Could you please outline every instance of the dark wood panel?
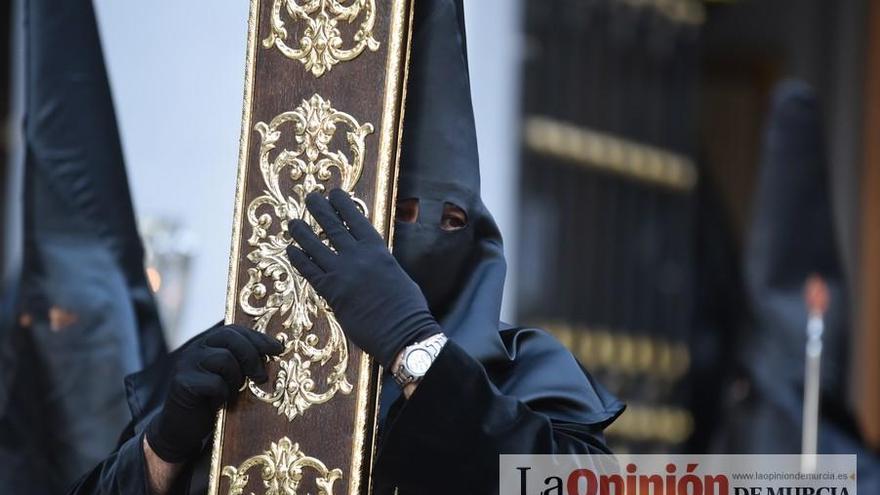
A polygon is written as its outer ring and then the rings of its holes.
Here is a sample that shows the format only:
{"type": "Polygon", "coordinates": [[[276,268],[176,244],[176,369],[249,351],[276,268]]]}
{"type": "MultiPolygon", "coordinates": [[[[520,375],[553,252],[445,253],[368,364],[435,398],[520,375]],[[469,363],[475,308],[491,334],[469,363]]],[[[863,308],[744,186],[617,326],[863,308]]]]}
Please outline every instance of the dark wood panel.
{"type": "Polygon", "coordinates": [[[337,186],[349,190],[390,244],[403,89],[409,41],[410,0],[342,2],[359,12],[355,17],[334,11],[332,2],[313,2],[319,9],[313,12],[285,0],[252,0],[241,155],[226,320],[258,328],[285,341],[288,351],[270,365],[270,382],[259,386],[252,384],[219,416],[212,469],[211,493],[263,493],[267,482],[295,489],[294,470],[302,466],[304,477],[296,493],[317,493],[319,480],[333,486],[332,493],[366,493],[372,460],[378,389],[378,369],[367,356],[347,341],[325,305],[287,263],[283,248],[291,242],[286,223],[296,217],[315,223],[303,209],[304,196],[313,189],[326,192],[337,186]],[[315,36],[313,58],[299,57],[305,39],[313,35],[320,26],[325,36],[315,36]],[[281,455],[288,455],[284,469],[276,469],[281,455]],[[286,39],[278,28],[273,41],[273,25],[287,30],[286,39]]]}

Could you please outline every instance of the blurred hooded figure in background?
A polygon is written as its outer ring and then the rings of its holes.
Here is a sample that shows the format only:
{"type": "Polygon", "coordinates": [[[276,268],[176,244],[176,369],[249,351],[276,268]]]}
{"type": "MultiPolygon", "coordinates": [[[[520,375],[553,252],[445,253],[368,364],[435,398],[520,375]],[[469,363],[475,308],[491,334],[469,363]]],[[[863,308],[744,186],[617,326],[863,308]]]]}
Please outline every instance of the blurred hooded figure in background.
{"type": "MultiPolygon", "coordinates": [[[[542,330],[509,326],[498,321],[506,268],[500,233],[480,198],[476,137],[470,93],[461,0],[422,0],[416,2],[412,63],[405,121],[394,256],[345,191],[332,190],[328,199],[313,193],[306,200],[310,213],[319,222],[334,250],[322,243],[307,224],[293,220],[288,229],[296,243],[287,250],[293,264],[331,306],[347,337],[387,369],[382,390],[378,450],[373,482],[376,494],[497,493],[500,453],[608,453],[602,432],[622,411],[624,406],[594,381],[563,346],[542,330]],[[402,351],[416,343],[430,344],[436,351],[423,378],[408,381],[402,351]]],[[[280,353],[280,345],[268,336],[235,326],[219,326],[206,331],[173,353],[167,362],[128,378],[133,419],[117,451],[79,481],[72,493],[205,493],[208,480],[209,438],[216,409],[242,385],[245,376],[260,381],[268,379],[259,357],[280,353]],[[217,348],[231,349],[231,353],[217,354],[217,348]],[[241,373],[222,373],[232,367],[241,373]]]]}
{"type": "Polygon", "coordinates": [[[821,276],[828,288],[831,303],[825,313],[821,367],[818,453],[859,454],[859,491],[878,494],[880,483],[877,457],[863,447],[847,398],[850,324],[846,278],[836,244],[824,131],[819,103],[812,88],[802,81],[790,80],[782,83],[775,90],[764,139],[763,160],[754,210],[755,215],[745,258],[747,292],[753,317],[753,329],[739,356],[749,391],[733,405],[729,427],[721,429],[720,451],[734,453],[800,453],[803,410],[806,330],[809,313],[804,294],[806,281],[813,275],[821,276]]]}
{"type": "Polygon", "coordinates": [[[0,411],[0,493],[58,494],[114,448],[120,430],[130,420],[123,384],[124,376],[156,361],[166,350],[157,310],[144,273],[144,253],[135,223],[118,132],[93,8],[90,0],[22,0],[24,20],[25,144],[23,227],[23,264],[15,298],[15,317],[6,321],[10,351],[3,366],[11,371],[2,378],[10,387],[8,400],[0,411]]]}

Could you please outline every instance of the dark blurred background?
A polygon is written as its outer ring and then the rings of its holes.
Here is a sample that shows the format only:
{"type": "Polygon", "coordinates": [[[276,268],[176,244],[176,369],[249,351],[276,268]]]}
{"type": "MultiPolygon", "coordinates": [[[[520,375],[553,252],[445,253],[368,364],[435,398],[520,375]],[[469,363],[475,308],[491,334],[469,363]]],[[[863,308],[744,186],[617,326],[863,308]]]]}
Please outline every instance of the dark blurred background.
{"type": "MultiPolygon", "coordinates": [[[[787,362],[802,376],[807,308],[803,305],[802,316],[768,322],[753,306],[756,288],[747,282],[745,272],[762,254],[751,248],[753,219],[772,204],[757,201],[763,167],[784,166],[765,156],[774,145],[766,135],[774,91],[782,80],[796,79],[808,90],[822,125],[817,149],[818,175],[806,170],[808,164],[785,163],[785,174],[815,174],[807,194],[779,179],[764,185],[767,197],[782,197],[803,208],[772,227],[781,236],[797,236],[809,247],[817,236],[834,248],[802,265],[802,280],[830,263],[842,268],[826,275],[843,284],[849,296],[835,302],[847,316],[826,344],[845,355],[828,411],[840,409],[839,421],[857,445],[867,434],[876,442],[877,370],[870,363],[878,358],[876,304],[877,214],[868,207],[876,202],[876,141],[870,138],[876,110],[867,105],[877,87],[877,46],[867,33],[877,30],[878,7],[867,2],[775,1],[525,1],[525,54],[522,103],[523,137],[517,307],[520,319],[552,329],[596,375],[630,403],[627,414],[608,433],[618,451],[796,451],[800,437],[776,446],[730,440],[741,417],[767,396],[802,394],[802,378],[754,385],[762,379],[755,333],[800,331],[770,343],[801,359],[787,362]],[[799,221],[822,205],[829,221],[799,221]]],[[[800,420],[794,403],[789,414],[779,414],[779,421],[800,420]]],[[[774,288],[798,298],[802,285],[774,288]]]]}
{"type": "MultiPolygon", "coordinates": [[[[471,69],[486,200],[503,227],[510,265],[505,317],[548,329],[567,345],[591,372],[628,403],[628,410],[607,432],[613,449],[634,452],[799,452],[807,308],[801,293],[808,277],[819,274],[831,289],[821,401],[820,452],[859,452],[861,463],[875,463],[880,440],[880,89],[880,4],[867,0],[706,0],[466,0],[471,69]]],[[[172,347],[216,320],[222,309],[238,133],[246,9],[196,2],[183,8],[95,0],[140,229],[147,243],[149,280],[157,294],[172,347]],[[200,29],[222,30],[231,36],[204,36],[200,29]],[[196,22],[210,9],[214,24],[196,22]]],[[[12,110],[22,97],[11,89],[13,61],[23,53],[10,44],[17,30],[8,28],[0,39],[2,149],[3,305],[9,305],[20,218],[18,188],[21,115],[12,110]]],[[[2,25],[14,27],[10,1],[1,6],[2,25]]]]}

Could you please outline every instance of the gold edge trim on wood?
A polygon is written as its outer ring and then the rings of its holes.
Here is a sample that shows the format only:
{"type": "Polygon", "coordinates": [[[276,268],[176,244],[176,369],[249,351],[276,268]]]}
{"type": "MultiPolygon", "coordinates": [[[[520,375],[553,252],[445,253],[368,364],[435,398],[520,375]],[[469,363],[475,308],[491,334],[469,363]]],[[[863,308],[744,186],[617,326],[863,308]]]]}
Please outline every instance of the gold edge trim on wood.
{"type": "Polygon", "coordinates": [[[219,485],[221,465],[221,460],[223,436],[223,430],[225,423],[225,408],[221,408],[218,412],[213,437],[213,443],[211,455],[211,467],[209,473],[209,484],[208,495],[217,495],[219,492],[219,485]]]}
{"type": "MultiPolygon", "coordinates": [[[[392,21],[389,29],[388,52],[386,63],[385,93],[380,135],[380,144],[377,165],[377,188],[374,200],[374,212],[385,212],[388,200],[389,181],[387,177],[397,148],[394,133],[398,124],[400,104],[400,87],[401,83],[399,75],[400,61],[403,55],[402,50],[402,32],[403,26],[402,17],[405,13],[405,0],[397,0],[393,5],[392,21]]],[[[374,225],[380,233],[386,233],[388,246],[391,247],[393,240],[387,227],[389,222],[388,215],[374,215],[374,225]]]]}
{"type": "MultiPolygon", "coordinates": [[[[407,11],[405,14],[406,39],[403,48],[405,50],[403,62],[403,72],[400,84],[400,90],[397,120],[397,139],[395,145],[395,163],[394,174],[391,186],[391,194],[390,198],[392,211],[396,211],[396,205],[399,177],[402,141],[404,134],[404,119],[406,111],[406,102],[409,76],[414,12],[414,4],[415,0],[408,0],[407,11]]],[[[389,240],[388,244],[389,250],[393,251],[394,224],[391,220],[388,230],[389,240]]]]}
{"type": "MultiPolygon", "coordinates": [[[[400,90],[397,119],[397,141],[395,145],[395,160],[394,177],[391,182],[391,209],[397,209],[397,190],[400,173],[401,144],[403,140],[403,127],[406,114],[406,98],[409,81],[410,58],[412,54],[413,20],[415,13],[415,0],[408,0],[402,3],[406,8],[403,21],[406,28],[406,37],[404,44],[403,74],[398,83],[400,90]]],[[[378,411],[381,406],[379,402],[382,392],[382,366],[377,366],[375,372],[376,387],[374,405],[377,411],[373,415],[373,431],[377,433],[379,426],[379,415],[378,411]]],[[[373,434],[370,447],[370,464],[367,494],[373,494],[373,479],[372,475],[376,460],[376,444],[378,440],[377,436],[373,434]]],[[[392,218],[388,227],[388,249],[394,251],[394,222],[392,218]]],[[[392,48],[400,50],[399,26],[391,40],[392,48]]]]}
{"type": "Polygon", "coordinates": [[[361,461],[365,452],[363,450],[364,439],[366,435],[367,395],[369,392],[369,386],[371,359],[363,352],[360,361],[358,381],[357,386],[357,393],[355,417],[355,430],[353,438],[351,468],[349,484],[349,494],[358,494],[361,480],[364,474],[361,469],[361,461]]]}
{"type": "MultiPolygon", "coordinates": [[[[388,52],[386,60],[384,102],[380,134],[380,143],[377,163],[376,184],[373,223],[379,232],[386,232],[386,242],[390,250],[393,244],[393,222],[387,210],[388,202],[394,207],[397,184],[404,101],[406,86],[411,34],[412,0],[393,1],[388,41],[388,52]],[[389,178],[389,172],[392,168],[395,172],[393,178],[389,178]],[[405,72],[401,77],[401,63],[405,72]]],[[[359,493],[361,478],[367,473],[367,493],[372,493],[372,470],[375,459],[376,435],[371,436],[368,453],[364,444],[368,425],[376,429],[381,387],[381,368],[377,366],[375,394],[372,401],[373,419],[371,426],[367,424],[367,415],[369,384],[371,377],[372,359],[363,353],[361,363],[358,387],[355,433],[352,451],[352,470],[350,482],[350,493],[355,494],[359,493]],[[363,471],[361,463],[367,454],[368,472],[363,471]]]]}
{"type": "MultiPolygon", "coordinates": [[[[237,277],[242,224],[241,220],[244,207],[245,182],[248,158],[251,121],[256,43],[260,0],[251,0],[248,21],[247,47],[246,51],[241,133],[233,217],[233,230],[228,268],[228,275],[225,322],[230,325],[235,319],[237,277]]],[[[226,408],[224,407],[218,411],[214,434],[209,475],[208,495],[219,495],[219,487],[226,408]]]]}
{"type": "Polygon", "coordinates": [[[382,380],[383,370],[381,366],[374,367],[374,378],[376,382],[374,402],[375,412],[373,416],[372,427],[374,433],[371,438],[371,442],[369,446],[370,450],[370,455],[368,459],[369,463],[369,467],[367,471],[369,474],[367,481],[367,489],[366,494],[369,495],[373,494],[372,475],[374,469],[376,452],[380,401],[380,396],[382,388],[382,380]]]}

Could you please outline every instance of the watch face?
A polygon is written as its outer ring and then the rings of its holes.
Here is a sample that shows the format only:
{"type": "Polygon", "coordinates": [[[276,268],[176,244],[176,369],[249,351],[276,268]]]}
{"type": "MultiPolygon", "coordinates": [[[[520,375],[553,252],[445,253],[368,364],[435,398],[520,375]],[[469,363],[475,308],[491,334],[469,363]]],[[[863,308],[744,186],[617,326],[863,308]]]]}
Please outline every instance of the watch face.
{"type": "Polygon", "coordinates": [[[432,364],[432,356],[426,349],[415,349],[406,355],[406,367],[411,374],[415,376],[420,376],[425,374],[432,364]]]}

